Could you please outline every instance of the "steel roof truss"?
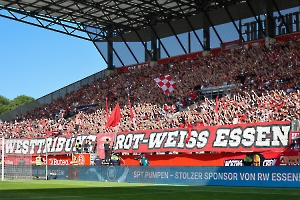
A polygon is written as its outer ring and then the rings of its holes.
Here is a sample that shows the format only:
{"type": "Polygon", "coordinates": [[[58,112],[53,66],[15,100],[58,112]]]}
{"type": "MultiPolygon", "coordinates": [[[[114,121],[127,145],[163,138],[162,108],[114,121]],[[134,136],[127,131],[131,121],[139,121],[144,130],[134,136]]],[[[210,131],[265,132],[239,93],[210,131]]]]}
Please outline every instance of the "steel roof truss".
{"type": "Polygon", "coordinates": [[[225,7],[224,7],[231,21],[238,33],[243,42],[245,42],[244,38],[243,38],[241,30],[240,31],[233,19],[232,16],[229,11],[226,5],[225,7]]]}
{"type": "Polygon", "coordinates": [[[179,6],[180,10],[184,16],[185,19],[192,30],[192,32],[193,32],[195,36],[202,48],[203,50],[204,48],[203,43],[201,41],[198,35],[190,22],[185,14],[181,8],[181,7],[178,3],[178,8],[179,6]]]}
{"type": "Polygon", "coordinates": [[[264,30],[263,29],[261,22],[258,20],[256,15],[250,3],[251,2],[246,1],[247,4],[249,8],[253,15],[253,16],[255,19],[257,23],[259,28],[262,32],[264,36],[265,38],[266,36],[266,34],[264,30]]]}
{"type": "Polygon", "coordinates": [[[280,18],[282,21],[288,33],[290,33],[289,27],[287,25],[284,19],[284,18],[281,13],[275,1],[273,0],[272,1],[272,2],[275,7],[277,12],[280,17],[280,18]]]}

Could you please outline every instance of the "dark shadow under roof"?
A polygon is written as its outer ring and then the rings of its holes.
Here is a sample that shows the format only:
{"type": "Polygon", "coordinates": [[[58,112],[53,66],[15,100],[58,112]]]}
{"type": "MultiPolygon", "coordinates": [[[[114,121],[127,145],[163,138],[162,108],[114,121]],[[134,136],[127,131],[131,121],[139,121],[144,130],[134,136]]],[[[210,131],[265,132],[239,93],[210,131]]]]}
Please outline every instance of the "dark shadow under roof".
{"type": "MultiPolygon", "coordinates": [[[[268,0],[250,0],[246,1],[238,0],[0,0],[0,9],[4,9],[10,11],[33,17],[38,17],[41,19],[50,19],[59,24],[62,22],[76,25],[104,30],[102,36],[97,38],[98,41],[106,41],[107,39],[115,41],[140,41],[136,33],[137,32],[143,41],[151,41],[151,29],[155,30],[158,37],[162,38],[174,35],[170,27],[178,34],[203,28],[204,13],[206,13],[215,26],[230,21],[225,9],[225,6],[232,16],[233,20],[245,19],[253,16],[248,4],[249,3],[256,15],[263,14],[263,8],[268,0]],[[187,22],[187,18],[191,25],[191,27],[187,22]]],[[[280,10],[286,9],[299,6],[299,0],[274,0],[280,10]]]]}

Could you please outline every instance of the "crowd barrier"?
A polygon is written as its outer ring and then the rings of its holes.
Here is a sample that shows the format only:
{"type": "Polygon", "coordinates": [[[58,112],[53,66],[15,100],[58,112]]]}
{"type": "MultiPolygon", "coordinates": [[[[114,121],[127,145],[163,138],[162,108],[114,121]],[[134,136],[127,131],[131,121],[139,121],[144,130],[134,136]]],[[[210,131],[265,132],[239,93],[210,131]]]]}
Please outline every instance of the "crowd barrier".
{"type": "MultiPolygon", "coordinates": [[[[65,180],[99,181],[118,182],[141,183],[169,184],[176,185],[197,185],[220,186],[238,186],[273,187],[292,187],[296,188],[300,187],[300,170],[299,166],[247,167],[143,167],[139,166],[135,167],[121,166],[48,166],[48,174],[49,174],[56,179],[65,180]]],[[[45,176],[45,166],[36,167],[35,165],[32,170],[34,176],[45,176]]]]}

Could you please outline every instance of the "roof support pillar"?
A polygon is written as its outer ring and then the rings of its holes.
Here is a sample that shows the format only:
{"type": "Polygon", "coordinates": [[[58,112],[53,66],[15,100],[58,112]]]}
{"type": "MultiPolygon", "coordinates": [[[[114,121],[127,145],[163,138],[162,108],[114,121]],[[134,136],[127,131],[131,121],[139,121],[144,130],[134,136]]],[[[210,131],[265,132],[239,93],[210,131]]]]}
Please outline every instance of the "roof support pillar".
{"type": "MultiPolygon", "coordinates": [[[[225,7],[224,7],[232,23],[237,31],[239,35],[240,40],[244,42],[244,40],[242,36],[241,26],[239,26],[239,29],[237,26],[233,19],[233,18],[228,9],[226,5],[225,7]]],[[[241,23],[241,20],[240,21],[241,23]]]]}
{"type": "MultiPolygon", "coordinates": [[[[262,26],[261,19],[260,21],[259,17],[257,17],[250,3],[251,2],[246,1],[247,4],[249,8],[252,13],[252,14],[255,19],[255,20],[258,26],[258,36],[262,35],[261,34],[260,32],[259,34],[259,31],[261,31],[264,37],[266,37],[266,35],[262,26]]],[[[254,30],[253,36],[254,34],[254,39],[259,39],[256,37],[257,27],[256,29],[256,24],[252,23],[250,23],[251,29],[252,30],[254,30]]]]}
{"type": "MultiPolygon", "coordinates": [[[[288,25],[287,25],[285,20],[278,7],[275,1],[273,0],[272,1],[272,2],[277,11],[278,14],[282,22],[286,29],[286,32],[289,33],[290,33],[290,31],[288,25]]],[[[283,34],[285,34],[284,32],[283,34]]]]}
{"type": "MultiPolygon", "coordinates": [[[[108,65],[107,69],[109,70],[113,70],[115,68],[113,64],[113,41],[111,42],[108,41],[109,44],[107,46],[107,65],[108,65]]],[[[108,29],[108,33],[109,33],[107,37],[110,38],[108,37],[112,36],[112,28],[111,26],[109,31],[108,29]]]]}
{"type": "Polygon", "coordinates": [[[151,61],[157,61],[158,59],[158,50],[157,46],[158,42],[156,35],[153,29],[151,29],[151,53],[152,51],[151,56],[151,61]]]}
{"type": "Polygon", "coordinates": [[[267,0],[266,2],[266,6],[265,13],[266,13],[265,28],[266,37],[273,38],[275,37],[275,24],[273,16],[273,5],[271,0],[267,0]]]}
{"type": "Polygon", "coordinates": [[[107,48],[107,54],[108,68],[109,70],[113,70],[114,69],[113,62],[113,46],[112,48],[113,43],[112,41],[111,45],[108,45],[107,48]]]}
{"type": "Polygon", "coordinates": [[[206,51],[210,51],[210,25],[209,21],[205,15],[203,17],[203,50],[206,51]]]}

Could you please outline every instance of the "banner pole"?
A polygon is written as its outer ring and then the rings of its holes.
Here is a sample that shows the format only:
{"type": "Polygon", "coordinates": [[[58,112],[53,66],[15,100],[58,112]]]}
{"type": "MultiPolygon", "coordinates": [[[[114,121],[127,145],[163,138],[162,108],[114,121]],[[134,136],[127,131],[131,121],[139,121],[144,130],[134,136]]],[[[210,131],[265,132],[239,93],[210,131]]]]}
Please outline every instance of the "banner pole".
{"type": "Polygon", "coordinates": [[[46,154],[46,178],[44,179],[48,180],[48,149],[47,138],[45,138],[45,142],[46,154]]]}
{"type": "Polygon", "coordinates": [[[115,127],[114,134],[114,139],[112,147],[112,152],[114,149],[115,144],[116,146],[116,136],[118,129],[119,131],[119,125],[121,124],[119,124],[115,127]]]}
{"type": "Polygon", "coordinates": [[[2,144],[2,151],[1,160],[2,158],[1,163],[1,171],[2,169],[1,173],[2,171],[2,175],[1,178],[3,182],[4,180],[4,167],[5,157],[4,159],[5,152],[4,151],[5,139],[6,138],[2,137],[2,142],[1,140],[2,144]]]}

